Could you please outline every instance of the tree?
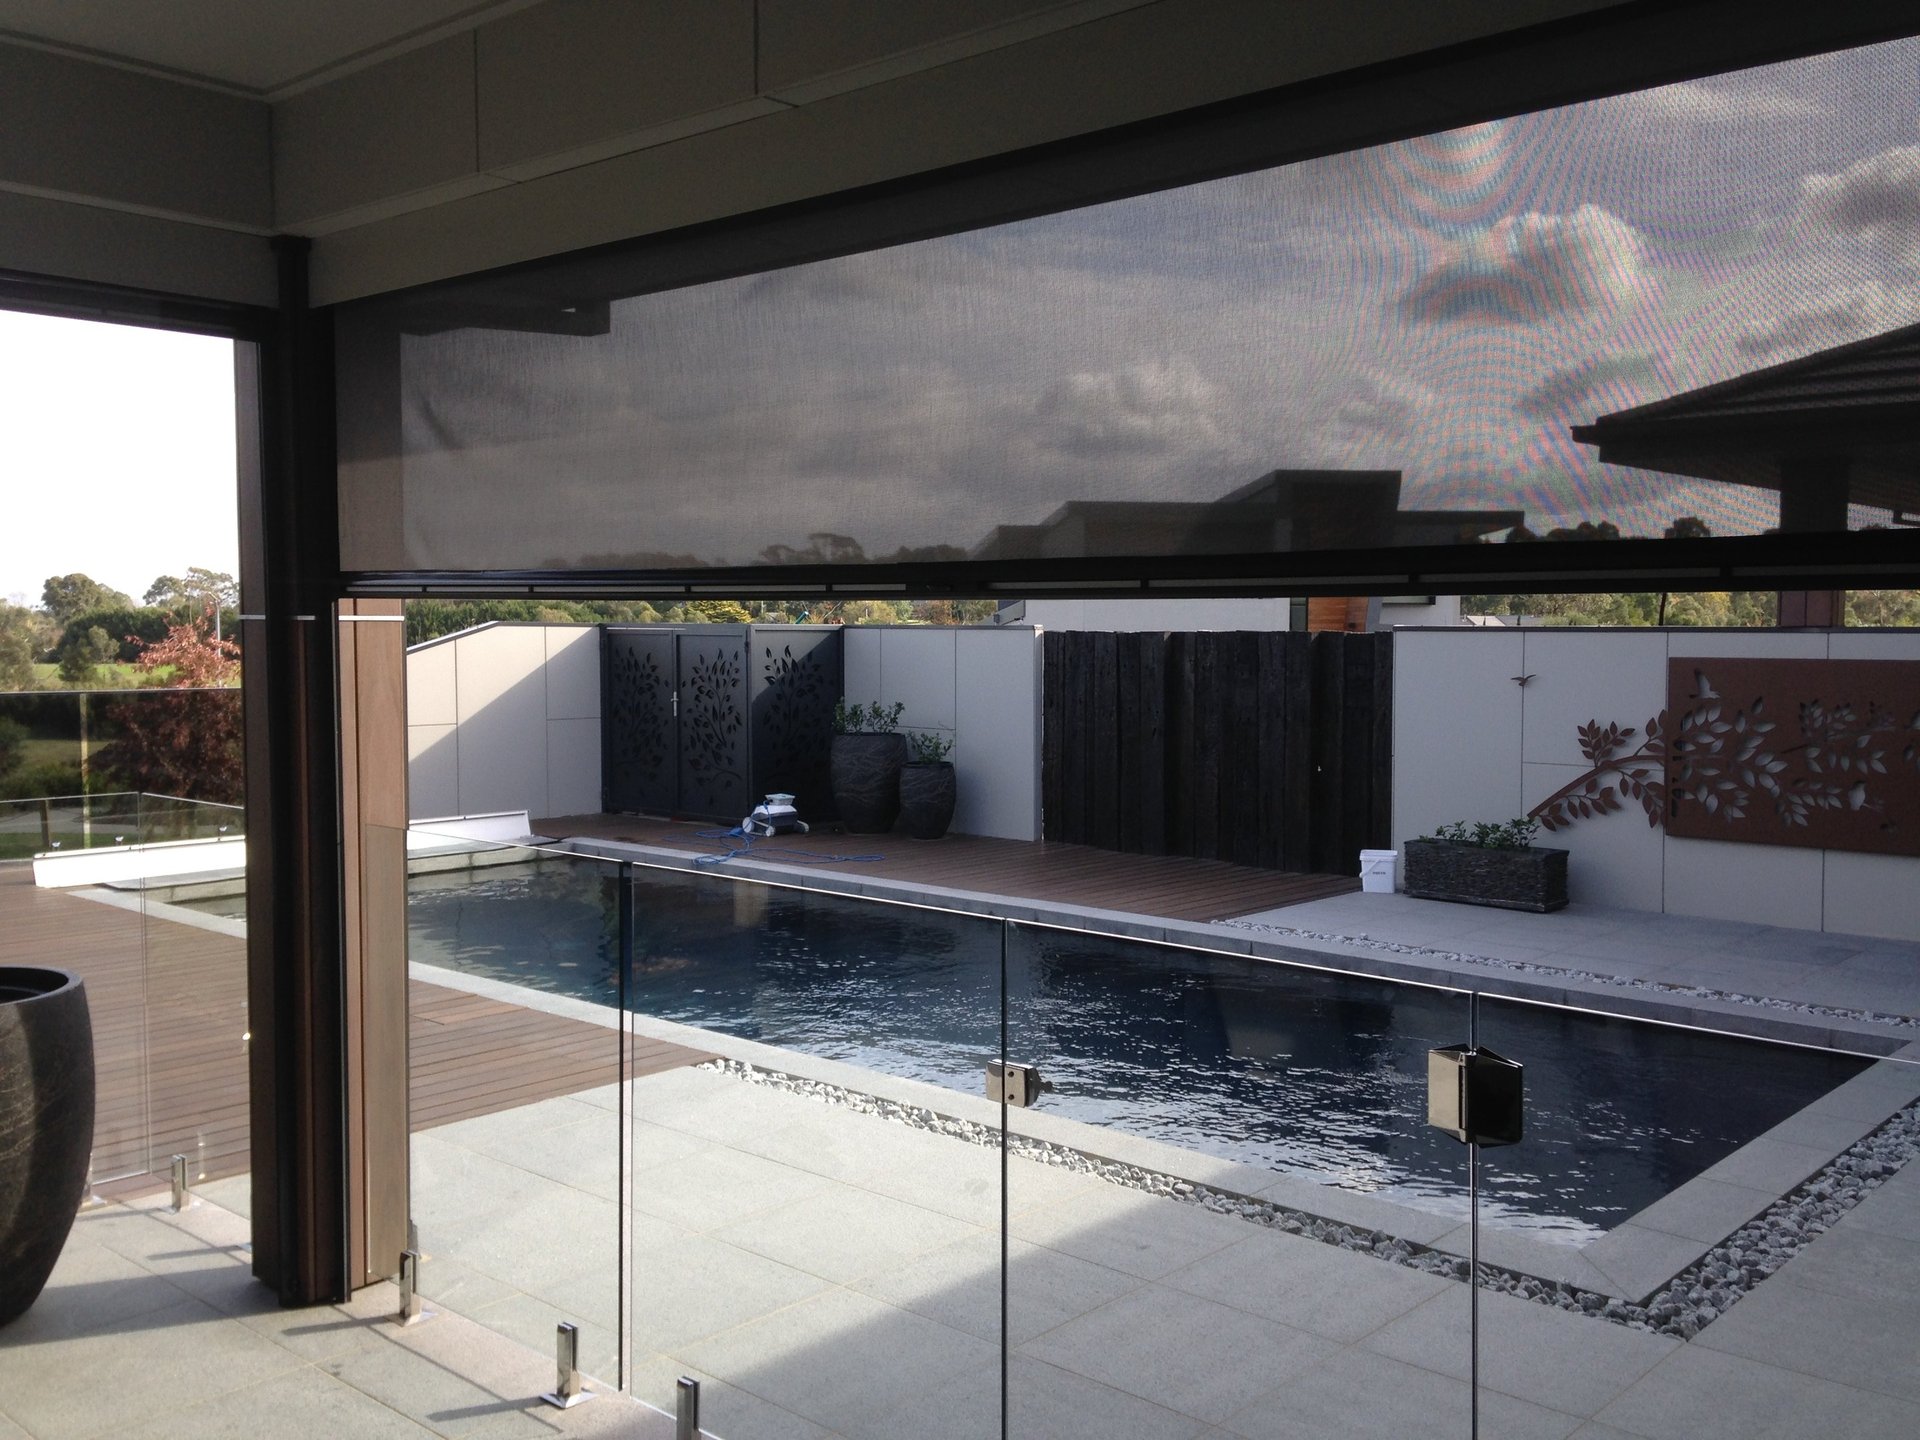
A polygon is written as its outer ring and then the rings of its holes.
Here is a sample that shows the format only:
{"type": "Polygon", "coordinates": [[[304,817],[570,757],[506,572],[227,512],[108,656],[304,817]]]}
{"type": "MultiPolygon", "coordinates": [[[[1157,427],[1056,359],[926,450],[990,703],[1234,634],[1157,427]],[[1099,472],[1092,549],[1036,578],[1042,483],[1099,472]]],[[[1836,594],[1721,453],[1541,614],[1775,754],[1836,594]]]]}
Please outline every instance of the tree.
{"type": "Polygon", "coordinates": [[[40,617],[23,608],[0,604],[0,690],[22,690],[33,688],[36,678],[33,664],[45,646],[40,617]]]}
{"type": "Polygon", "coordinates": [[[99,667],[113,659],[117,652],[117,645],[102,627],[93,626],[84,631],[74,630],[64,642],[59,652],[58,673],[62,681],[75,688],[91,687],[98,679],[99,667]]]}
{"type": "Polygon", "coordinates": [[[173,624],[161,641],[143,645],[135,664],[150,676],[169,675],[165,683],[114,700],[108,719],[118,736],[101,753],[101,762],[134,790],[237,805],[244,797],[244,768],[239,647],[232,641],[215,637],[210,614],[173,624]]]}
{"type": "Polygon", "coordinates": [[[233,575],[200,567],[191,567],[184,578],[164,575],[156,578],[143,597],[144,604],[196,616],[212,606],[222,611],[234,609],[238,603],[238,587],[233,575]]]}
{"type": "Polygon", "coordinates": [[[118,608],[86,612],[68,622],[54,646],[56,654],[64,652],[76,636],[84,637],[93,628],[102,629],[114,643],[113,659],[131,663],[137,659],[142,644],[158,642],[166,635],[171,619],[165,610],[146,608],[118,608]]]}
{"type": "Polygon", "coordinates": [[[130,597],[78,572],[69,575],[50,577],[44,582],[42,602],[44,609],[56,625],[62,627],[85,612],[119,608],[132,609],[134,603],[130,597]]]}
{"type": "Polygon", "coordinates": [[[14,769],[21,759],[29,733],[26,727],[12,717],[0,716],[0,777],[4,777],[14,769]]]}
{"type": "Polygon", "coordinates": [[[1708,538],[1712,535],[1710,527],[1696,516],[1683,516],[1675,519],[1664,531],[1663,538],[1673,540],[1708,538]]]}

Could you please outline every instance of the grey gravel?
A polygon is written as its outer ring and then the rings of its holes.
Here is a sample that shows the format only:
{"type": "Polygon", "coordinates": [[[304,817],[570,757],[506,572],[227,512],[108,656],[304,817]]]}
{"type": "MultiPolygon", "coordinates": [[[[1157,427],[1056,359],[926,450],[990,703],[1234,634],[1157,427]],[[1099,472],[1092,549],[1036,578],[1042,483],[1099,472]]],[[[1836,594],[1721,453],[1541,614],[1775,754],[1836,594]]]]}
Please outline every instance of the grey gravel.
{"type": "MultiPolygon", "coordinates": [[[[1673,1278],[1665,1287],[1638,1304],[1484,1262],[1478,1266],[1479,1283],[1486,1289],[1646,1331],[1691,1339],[1920,1153],[1920,1105],[1918,1101],[1894,1115],[1673,1278]]],[[[1370,1228],[1340,1222],[1265,1200],[940,1113],[928,1107],[889,1100],[833,1084],[724,1058],[697,1067],[984,1147],[1006,1146],[1010,1154],[1077,1172],[1414,1269],[1466,1282],[1473,1272],[1467,1259],[1370,1228]]]]}

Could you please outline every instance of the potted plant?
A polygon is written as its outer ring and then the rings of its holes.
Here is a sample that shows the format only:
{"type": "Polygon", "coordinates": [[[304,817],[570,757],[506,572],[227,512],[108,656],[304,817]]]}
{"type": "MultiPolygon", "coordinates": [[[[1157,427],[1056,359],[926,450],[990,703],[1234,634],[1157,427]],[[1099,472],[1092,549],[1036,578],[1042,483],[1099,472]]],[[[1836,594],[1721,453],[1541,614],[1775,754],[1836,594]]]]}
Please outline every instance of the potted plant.
{"type": "Polygon", "coordinates": [[[1539,822],[1527,817],[1504,822],[1455,822],[1438,827],[1434,834],[1405,842],[1405,892],[1412,896],[1544,913],[1561,909],[1568,903],[1566,850],[1532,845],[1539,822]]]}
{"type": "Polygon", "coordinates": [[[866,706],[850,705],[842,698],[836,705],[830,755],[830,785],[836,809],[846,829],[858,833],[883,833],[891,829],[899,808],[899,777],[907,756],[906,738],[896,731],[905,702],[897,702],[889,708],[876,701],[866,706]]]}
{"type": "Polygon", "coordinates": [[[42,967],[0,966],[0,1327],[18,1317],[37,1299],[63,1248],[86,1188],[95,1114],[94,1055],[89,1013],[83,982],[71,973],[42,967]]]}
{"type": "Polygon", "coordinates": [[[953,741],[933,732],[913,732],[909,737],[910,758],[899,773],[899,828],[912,839],[937,840],[947,832],[954,813],[957,791],[955,769],[949,758],[953,741]]]}

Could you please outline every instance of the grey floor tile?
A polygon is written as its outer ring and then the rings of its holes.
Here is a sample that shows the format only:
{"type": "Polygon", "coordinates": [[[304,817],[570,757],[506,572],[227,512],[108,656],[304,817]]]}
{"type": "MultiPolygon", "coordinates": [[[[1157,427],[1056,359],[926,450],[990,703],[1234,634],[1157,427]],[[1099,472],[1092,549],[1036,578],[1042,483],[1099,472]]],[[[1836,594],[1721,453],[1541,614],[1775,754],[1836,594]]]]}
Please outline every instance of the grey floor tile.
{"type": "Polygon", "coordinates": [[[1009,1228],[1016,1237],[1152,1280],[1247,1237],[1247,1222],[1176,1201],[1117,1186],[1095,1187],[1064,1201],[1015,1215],[1009,1228]]]}
{"type": "MultiPolygon", "coordinates": [[[[1451,1440],[1471,1434],[1471,1394],[1469,1383],[1362,1350],[1350,1348],[1323,1361],[1230,1419],[1224,1429],[1247,1440],[1370,1440],[1386,1436],[1429,1436],[1436,1440],[1451,1440]]],[[[1563,1440],[1581,1423],[1579,1419],[1496,1392],[1482,1391],[1479,1433],[1483,1440],[1563,1440]]]]}
{"type": "Polygon", "coordinates": [[[982,1403],[997,1405],[998,1347],[925,1318],[851,1291],[835,1289],[687,1348],[682,1358],[699,1369],[828,1430],[851,1436],[874,1434],[879,1421],[923,1400],[958,1375],[979,1371],[982,1403]]]}
{"type": "Polygon", "coordinates": [[[1777,1196],[1767,1191],[1696,1177],[1632,1217],[1631,1224],[1702,1243],[1715,1244],[1771,1205],[1777,1196]]]}
{"type": "Polygon", "coordinates": [[[487,1434],[551,1437],[554,1428],[546,1417],[554,1413],[537,1398],[553,1381],[550,1343],[544,1355],[461,1317],[447,1316],[404,1331],[394,1329],[382,1335],[382,1343],[321,1365],[322,1371],[442,1435],[466,1437],[487,1434]]]}
{"type": "Polygon", "coordinates": [[[117,1440],[310,1440],[323,1436],[352,1437],[357,1440],[424,1440],[435,1432],[335,1378],[313,1369],[303,1369],[244,1388],[189,1408],[167,1410],[118,1433],[117,1440]]]}
{"type": "Polygon", "coordinates": [[[850,1283],[977,1232],[976,1226],[866,1190],[836,1185],[713,1232],[715,1237],[839,1284],[850,1283]]]}
{"type": "Polygon", "coordinates": [[[672,1353],[695,1341],[753,1321],[824,1290],[829,1283],[819,1276],[708,1236],[695,1236],[671,1244],[635,1250],[631,1320],[635,1348],[672,1353]]]}
{"type": "Polygon", "coordinates": [[[1333,1341],[1183,1292],[1152,1284],[1020,1346],[1020,1352],[1210,1424],[1219,1424],[1339,1348],[1333,1341]]]}
{"type": "MultiPolygon", "coordinates": [[[[982,1231],[859,1281],[855,1289],[997,1344],[1001,1335],[1001,1239],[997,1233],[982,1231]]],[[[1010,1238],[1008,1245],[1007,1333],[1016,1344],[1098,1308],[1143,1283],[1138,1278],[1045,1247],[1010,1238]]]]}
{"type": "Polygon", "coordinates": [[[1813,1289],[1787,1281],[1782,1273],[1758,1286],[1691,1343],[1860,1388],[1920,1401],[1920,1298],[1863,1303],[1852,1297],[1813,1289]]]}
{"type": "Polygon", "coordinates": [[[1764,1139],[1756,1139],[1725,1157],[1703,1173],[1709,1179],[1771,1192],[1776,1196],[1786,1193],[1828,1162],[1834,1152],[1824,1149],[1764,1139]]]}
{"type": "Polygon", "coordinates": [[[0,1350],[0,1391],[7,1414],[42,1440],[99,1435],[123,1430],[162,1410],[197,1404],[217,1395],[296,1370],[302,1363],[285,1349],[196,1300],[183,1297],[179,1305],[103,1323],[97,1318],[82,1332],[48,1336],[34,1327],[38,1307],[8,1327],[0,1350]]]}
{"type": "Polygon", "coordinates": [[[664,1219],[694,1234],[714,1230],[814,1193],[829,1183],[826,1177],[723,1145],[709,1144],[664,1166],[638,1169],[631,1178],[632,1203],[638,1211],[664,1219]]]}
{"type": "Polygon", "coordinates": [[[1304,1238],[1258,1230],[1246,1238],[1167,1275],[1161,1283],[1272,1320],[1343,1342],[1360,1338],[1443,1291],[1453,1282],[1304,1238]]]}
{"type": "Polygon", "coordinates": [[[1698,1260],[1711,1242],[1698,1241],[1629,1223],[1621,1225],[1583,1249],[1582,1255],[1608,1278],[1621,1295],[1639,1301],[1673,1278],[1676,1273],[1698,1260]]]}
{"type": "MultiPolygon", "coordinates": [[[[1503,1295],[1482,1292],[1480,1299],[1480,1374],[1483,1385],[1557,1411],[1589,1419],[1681,1342],[1503,1295]]],[[[1444,1293],[1371,1335],[1361,1344],[1397,1359],[1464,1380],[1469,1375],[1471,1331],[1467,1291],[1464,1287],[1444,1293]]]]}
{"type": "Polygon", "coordinates": [[[1835,1229],[1861,1229],[1909,1240],[1920,1240],[1920,1167],[1910,1164],[1864,1198],[1859,1205],[1841,1217],[1835,1229]]]}
{"type": "Polygon", "coordinates": [[[1711,1349],[1689,1345],[1669,1356],[1599,1414],[1601,1420],[1621,1430],[1656,1440],[1750,1440],[1754,1437],[1903,1437],[1920,1434],[1920,1407],[1711,1349]]]}
{"type": "Polygon", "coordinates": [[[832,1433],[783,1408],[675,1358],[636,1351],[629,1390],[639,1400],[671,1415],[675,1409],[677,1381],[684,1376],[699,1381],[702,1430],[725,1440],[836,1440],[832,1433]]]}
{"type": "MultiPolygon", "coordinates": [[[[1204,1427],[1201,1422],[1077,1374],[1018,1355],[1009,1363],[1007,1435],[1033,1440],[1188,1440],[1204,1427]]],[[[915,1440],[1000,1440],[999,1377],[996,1369],[955,1376],[926,1400],[879,1420],[874,1433],[890,1440],[911,1436],[915,1440]]]]}
{"type": "Polygon", "coordinates": [[[1834,1227],[1786,1265],[1772,1279],[1836,1294],[1871,1305],[1884,1301],[1909,1302],[1920,1296],[1920,1240],[1909,1240],[1855,1227],[1834,1227]]]}

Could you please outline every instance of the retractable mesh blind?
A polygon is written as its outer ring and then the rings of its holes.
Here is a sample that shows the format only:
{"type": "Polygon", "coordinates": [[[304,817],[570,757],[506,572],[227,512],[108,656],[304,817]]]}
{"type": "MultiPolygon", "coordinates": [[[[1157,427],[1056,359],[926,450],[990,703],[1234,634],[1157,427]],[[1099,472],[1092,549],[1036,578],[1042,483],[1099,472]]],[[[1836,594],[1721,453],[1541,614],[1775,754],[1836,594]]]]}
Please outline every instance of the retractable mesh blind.
{"type": "Polygon", "coordinates": [[[1400,549],[1575,538],[1732,536],[1909,525],[1920,510],[1920,340],[1902,331],[1920,318],[1920,90],[1913,84],[1920,44],[1902,40],[1538,113],[1013,223],[662,290],[647,278],[647,252],[600,254],[341,308],[339,315],[343,564],[354,572],[624,571],[638,575],[867,564],[934,567],[952,583],[987,567],[1115,562],[1336,551],[1378,557],[1400,549]]]}

